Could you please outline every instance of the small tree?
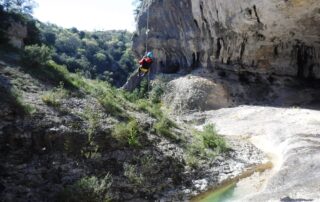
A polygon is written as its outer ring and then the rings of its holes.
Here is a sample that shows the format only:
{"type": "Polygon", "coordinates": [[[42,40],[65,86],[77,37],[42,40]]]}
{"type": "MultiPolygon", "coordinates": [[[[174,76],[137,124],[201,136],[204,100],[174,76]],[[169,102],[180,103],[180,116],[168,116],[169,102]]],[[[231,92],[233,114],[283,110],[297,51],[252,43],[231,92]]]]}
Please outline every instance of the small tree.
{"type": "Polygon", "coordinates": [[[31,45],[25,47],[24,52],[22,58],[23,63],[29,66],[38,66],[47,64],[47,62],[51,59],[52,55],[52,50],[48,47],[44,45],[38,46],[40,45],[31,45]]]}
{"type": "Polygon", "coordinates": [[[28,14],[32,14],[33,12],[33,8],[35,7],[36,3],[32,0],[0,0],[0,5],[3,6],[4,10],[8,12],[24,13],[28,14]]]}

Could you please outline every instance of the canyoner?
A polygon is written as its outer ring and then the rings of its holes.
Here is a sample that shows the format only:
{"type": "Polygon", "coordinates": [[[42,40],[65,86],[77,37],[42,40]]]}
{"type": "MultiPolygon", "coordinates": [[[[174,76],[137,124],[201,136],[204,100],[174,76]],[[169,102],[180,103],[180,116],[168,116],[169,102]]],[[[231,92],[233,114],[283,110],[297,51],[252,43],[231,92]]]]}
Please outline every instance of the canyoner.
{"type": "Polygon", "coordinates": [[[149,18],[150,12],[148,9],[147,14],[147,25],[145,35],[146,33],[145,46],[145,54],[141,60],[139,62],[139,71],[138,75],[139,77],[141,76],[143,77],[147,72],[149,76],[151,65],[152,65],[154,56],[152,51],[148,51],[148,38],[150,30],[149,29],[149,18]],[[142,74],[140,73],[143,72],[142,74]]]}

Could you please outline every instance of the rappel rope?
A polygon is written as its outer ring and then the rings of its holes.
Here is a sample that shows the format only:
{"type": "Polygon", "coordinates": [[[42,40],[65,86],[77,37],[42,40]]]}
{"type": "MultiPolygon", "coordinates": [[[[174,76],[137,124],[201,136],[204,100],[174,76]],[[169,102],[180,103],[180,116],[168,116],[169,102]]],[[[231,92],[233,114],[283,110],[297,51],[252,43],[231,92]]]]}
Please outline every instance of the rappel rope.
{"type": "MultiPolygon", "coordinates": [[[[148,8],[147,13],[147,22],[146,37],[146,49],[145,47],[146,51],[145,54],[149,53],[148,52],[148,40],[149,30],[150,32],[149,27],[149,20],[150,8],[148,8]]],[[[148,98],[150,102],[150,75],[151,67],[148,72],[147,82],[148,90],[148,98]]]]}
{"type": "Polygon", "coordinates": [[[147,14],[147,22],[146,37],[146,54],[148,51],[148,35],[150,30],[149,29],[149,14],[150,10],[148,7],[147,14]]]}
{"type": "MultiPolygon", "coordinates": [[[[149,20],[150,8],[148,8],[147,13],[147,22],[146,37],[146,45],[145,50],[146,50],[145,54],[149,53],[148,52],[148,40],[149,30],[150,32],[149,27],[149,20]]],[[[148,99],[149,103],[151,101],[150,96],[151,98],[150,93],[150,74],[151,68],[150,66],[148,73],[147,81],[148,93],[148,99]]],[[[152,128],[152,124],[150,124],[149,130],[149,134],[151,132],[152,128]]],[[[149,112],[149,116],[151,116],[151,112],[149,112]]]]}

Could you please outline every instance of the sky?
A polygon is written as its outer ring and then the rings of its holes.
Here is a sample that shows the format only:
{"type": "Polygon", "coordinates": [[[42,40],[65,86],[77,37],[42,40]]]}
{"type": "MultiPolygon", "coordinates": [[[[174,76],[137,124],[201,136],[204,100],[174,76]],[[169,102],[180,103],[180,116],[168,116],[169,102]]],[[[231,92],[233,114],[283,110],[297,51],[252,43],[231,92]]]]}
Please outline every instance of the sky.
{"type": "Polygon", "coordinates": [[[134,10],[133,0],[34,0],[38,5],[34,8],[34,12],[33,16],[43,22],[48,22],[67,28],[75,27],[79,30],[85,30],[89,31],[98,30],[108,30],[119,29],[131,31],[135,31],[135,26],[133,10],[134,10]]]}

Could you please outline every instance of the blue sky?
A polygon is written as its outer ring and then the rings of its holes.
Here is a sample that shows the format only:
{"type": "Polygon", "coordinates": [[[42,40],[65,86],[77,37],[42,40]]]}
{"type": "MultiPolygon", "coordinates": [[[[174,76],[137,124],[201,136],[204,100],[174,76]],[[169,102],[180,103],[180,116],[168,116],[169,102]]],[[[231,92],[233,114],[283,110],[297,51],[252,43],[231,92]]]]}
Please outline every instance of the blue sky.
{"type": "Polygon", "coordinates": [[[34,10],[34,16],[41,21],[53,23],[66,28],[76,27],[80,30],[89,30],[87,31],[98,30],[125,29],[130,31],[134,31],[135,27],[134,17],[133,12],[134,8],[133,3],[132,5],[133,0],[35,0],[38,5],[34,10]]]}

